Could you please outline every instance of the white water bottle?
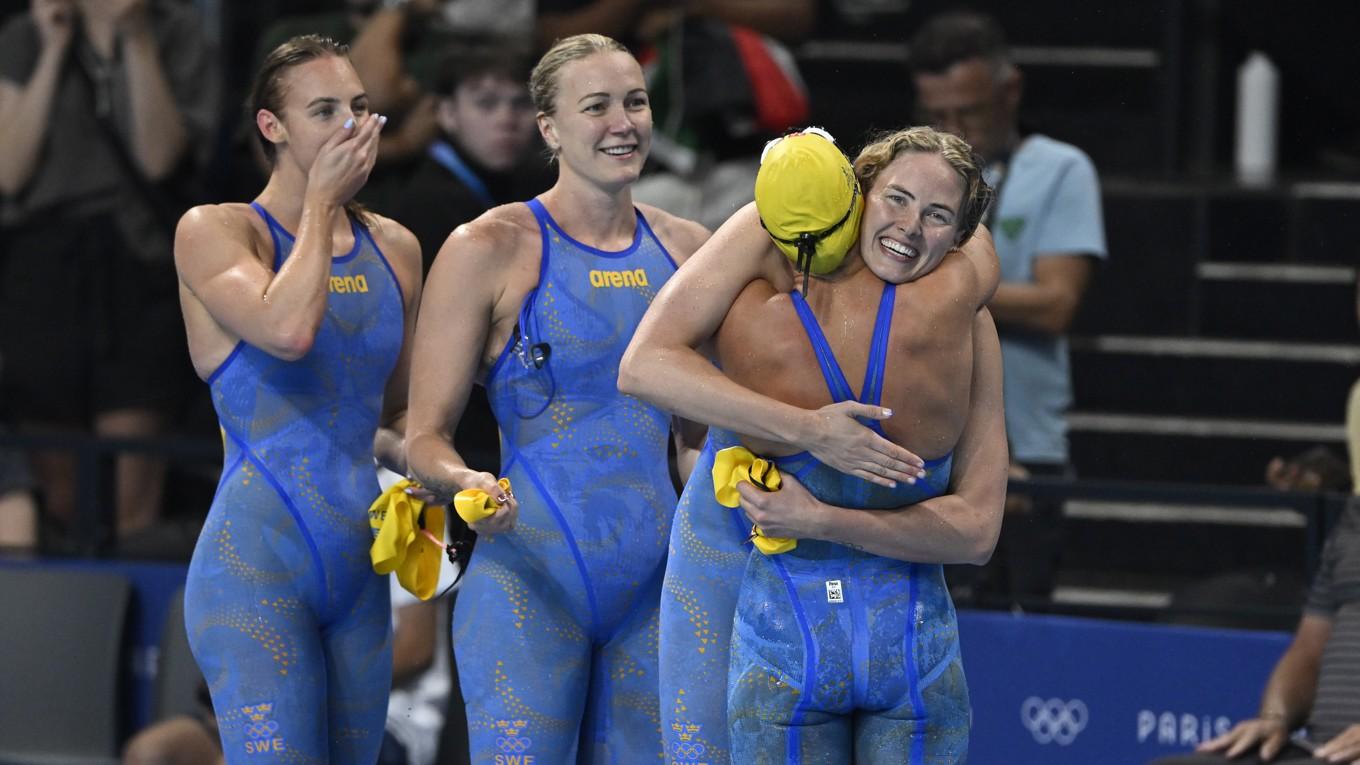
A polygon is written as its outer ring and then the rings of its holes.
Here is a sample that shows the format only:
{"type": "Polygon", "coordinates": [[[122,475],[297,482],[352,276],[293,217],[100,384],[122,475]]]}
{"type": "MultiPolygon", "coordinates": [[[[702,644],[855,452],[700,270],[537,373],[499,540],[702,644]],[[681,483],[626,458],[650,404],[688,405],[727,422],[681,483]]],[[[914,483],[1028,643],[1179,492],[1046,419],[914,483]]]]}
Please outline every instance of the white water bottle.
{"type": "Polygon", "coordinates": [[[1278,68],[1261,51],[1253,51],[1238,69],[1235,162],[1238,181],[1247,185],[1267,185],[1273,181],[1276,167],[1279,84],[1278,68]]]}

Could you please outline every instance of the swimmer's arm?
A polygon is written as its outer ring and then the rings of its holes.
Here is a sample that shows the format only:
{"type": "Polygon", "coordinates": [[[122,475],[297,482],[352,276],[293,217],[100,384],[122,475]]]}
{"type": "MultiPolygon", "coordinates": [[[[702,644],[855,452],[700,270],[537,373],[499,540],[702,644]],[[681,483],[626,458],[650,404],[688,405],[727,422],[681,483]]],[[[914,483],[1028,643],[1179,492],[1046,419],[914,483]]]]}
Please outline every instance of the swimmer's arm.
{"type": "Polygon", "coordinates": [[[239,213],[211,204],[190,209],[180,220],[175,237],[175,260],[180,280],[224,331],[278,358],[292,362],[308,354],[324,315],[330,274],[333,222],[343,209],[338,204],[320,202],[305,205],[296,246],[277,273],[272,272],[257,255],[250,226],[239,213]]]}
{"type": "MultiPolygon", "coordinates": [[[[637,205],[642,209],[658,238],[677,265],[682,265],[713,235],[703,226],[693,221],[677,217],[659,209],[644,205],[637,205]]],[[[685,483],[698,459],[707,431],[707,426],[679,417],[672,417],[672,436],[676,452],[676,468],[681,484],[685,483]]]]}
{"type": "Polygon", "coordinates": [[[1008,459],[1002,407],[1000,350],[995,328],[986,310],[979,312],[974,322],[974,369],[969,416],[954,452],[952,493],[896,509],[870,510],[837,507],[820,502],[789,476],[780,491],[765,493],[745,483],[738,485],[743,511],[770,536],[825,539],[886,557],[921,563],[985,563],[990,557],[1000,530],[1006,488],[1008,459]]]}
{"type": "Polygon", "coordinates": [[[976,307],[981,308],[991,300],[999,286],[1000,278],[1000,267],[991,233],[985,225],[979,224],[974,233],[962,247],[961,251],[975,271],[977,283],[976,307]]]}
{"type": "Polygon", "coordinates": [[[764,279],[779,285],[785,264],[761,226],[753,202],[735,213],[663,287],[646,313],[621,361],[618,388],[686,419],[811,451],[838,469],[880,484],[917,476],[922,460],[852,419],[856,416],[880,419],[886,416],[882,408],[849,401],[815,410],[802,409],[757,393],[731,380],[697,350],[715,334],[741,291],[753,280],[764,279]]]}
{"type": "Polygon", "coordinates": [[[739,294],[751,281],[765,277],[770,240],[761,228],[753,204],[747,205],[726,222],[661,289],[641,321],[620,363],[619,389],[687,419],[732,428],[764,439],[785,442],[797,437],[805,411],[761,396],[729,380],[717,367],[697,350],[715,334],[739,294]]]}
{"type": "MultiPolygon", "coordinates": [[[[494,475],[470,469],[452,441],[480,367],[497,302],[505,290],[513,259],[505,251],[513,246],[513,234],[507,226],[479,220],[456,228],[442,247],[429,273],[414,339],[407,425],[407,466],[411,475],[440,500],[447,500],[462,489],[479,488],[496,497],[501,494],[494,475]]],[[[506,530],[504,513],[517,511],[513,498],[494,515],[471,526],[478,532],[506,530]]]]}
{"type": "Polygon", "coordinates": [[[404,309],[403,339],[400,353],[384,391],[382,423],[374,437],[374,454],[378,464],[404,476],[407,472],[405,440],[411,355],[414,342],[415,325],[421,301],[422,281],[422,263],[420,245],[412,232],[389,219],[383,218],[378,228],[382,247],[397,276],[402,293],[404,309]]]}

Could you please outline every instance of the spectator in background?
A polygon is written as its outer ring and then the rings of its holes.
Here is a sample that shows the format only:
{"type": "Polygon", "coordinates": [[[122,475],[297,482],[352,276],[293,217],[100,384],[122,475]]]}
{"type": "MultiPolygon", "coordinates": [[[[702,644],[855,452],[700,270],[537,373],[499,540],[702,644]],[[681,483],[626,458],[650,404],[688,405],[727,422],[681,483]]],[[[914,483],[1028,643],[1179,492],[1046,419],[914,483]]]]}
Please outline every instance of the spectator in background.
{"type": "Polygon", "coordinates": [[[494,206],[537,195],[549,187],[552,181],[535,125],[535,112],[528,93],[529,62],[498,46],[473,50],[457,47],[447,53],[435,82],[435,120],[439,132],[416,165],[396,207],[403,223],[415,233],[424,252],[426,271],[451,231],[494,206]]]}
{"type": "Polygon", "coordinates": [[[1330,762],[1360,762],[1360,596],[1360,498],[1353,498],[1327,541],[1322,560],[1291,645],[1274,668],[1263,693],[1257,718],[1243,721],[1228,732],[1202,744],[1197,753],[1158,759],[1153,765],[1208,765],[1231,762],[1248,765],[1271,762],[1283,765],[1309,765],[1330,762]],[[1291,739],[1290,734],[1303,727],[1307,734],[1291,739]]]}
{"type": "Polygon", "coordinates": [[[626,42],[654,36],[675,20],[689,16],[709,17],[758,30],[787,42],[797,42],[813,30],[816,17],[816,4],[807,0],[674,0],[658,3],[645,0],[537,0],[536,36],[540,47],[546,48],[556,40],[578,33],[592,32],[620,38],[626,42]]]}
{"type": "MultiPolygon", "coordinates": [[[[170,258],[173,221],[188,202],[169,181],[186,177],[207,160],[218,118],[219,86],[213,51],[189,5],[167,0],[32,0],[29,12],[12,18],[0,32],[0,215],[4,254],[0,256],[0,350],[6,361],[4,398],[23,431],[92,431],[104,437],[145,437],[161,433],[187,389],[185,343],[170,258]]],[[[116,463],[117,531],[121,537],[148,528],[160,515],[165,466],[156,456],[126,453],[116,463]]],[[[72,524],[77,480],[74,454],[39,451],[32,459],[46,514],[58,531],[72,524]]]]}
{"type": "Polygon", "coordinates": [[[0,549],[29,550],[37,545],[37,510],[31,491],[31,484],[26,463],[20,452],[0,449],[0,549]]]}
{"type": "MultiPolygon", "coordinates": [[[[988,306],[997,322],[1003,355],[1006,421],[1014,477],[1072,475],[1065,419],[1072,397],[1066,336],[1097,259],[1107,257],[1097,173],[1088,157],[1080,149],[1039,134],[1022,134],[1018,118],[1024,80],[1010,56],[1002,30],[992,17],[971,13],[949,13],[927,21],[910,42],[910,62],[921,120],[964,137],[987,162],[985,177],[998,191],[986,221],[994,236],[1003,281],[988,306]]],[[[999,576],[1012,603],[1050,597],[1060,537],[1061,507],[1058,502],[1036,499],[1010,504],[997,553],[979,585],[999,576]]]]}
{"type": "Polygon", "coordinates": [[[1351,487],[1349,471],[1345,462],[1326,446],[1317,445],[1289,459],[1276,456],[1266,465],[1265,478],[1266,484],[1278,490],[1311,492],[1332,491],[1349,491],[1351,487]]]}
{"type": "MultiPolygon", "coordinates": [[[[9,550],[31,550],[37,546],[37,509],[32,494],[31,478],[25,455],[21,452],[0,446],[0,553],[9,550]]],[[[8,432],[5,419],[0,419],[0,437],[8,432]]],[[[0,381],[3,381],[3,358],[0,358],[0,381]]],[[[3,417],[3,398],[0,396],[0,417],[3,417]]]]}

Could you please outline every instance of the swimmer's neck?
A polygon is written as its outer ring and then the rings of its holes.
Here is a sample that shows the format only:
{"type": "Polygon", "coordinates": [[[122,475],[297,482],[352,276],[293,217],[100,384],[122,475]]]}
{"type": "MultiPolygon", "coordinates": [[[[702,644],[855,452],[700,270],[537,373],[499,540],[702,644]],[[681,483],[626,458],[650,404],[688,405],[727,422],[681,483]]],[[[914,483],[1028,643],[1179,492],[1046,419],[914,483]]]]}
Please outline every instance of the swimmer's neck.
{"type": "Polygon", "coordinates": [[[539,197],[542,203],[557,224],[573,238],[582,243],[605,250],[615,250],[622,241],[624,247],[633,240],[636,224],[630,184],[612,192],[590,184],[573,183],[563,176],[554,186],[539,197]]]}
{"type": "MultiPolygon", "coordinates": [[[[867,269],[867,265],[860,255],[859,245],[855,244],[849,251],[838,267],[829,274],[812,276],[811,281],[831,284],[844,283],[858,276],[867,269]]],[[[797,277],[796,282],[801,288],[802,281],[793,264],[789,263],[790,270],[797,277]]]]}

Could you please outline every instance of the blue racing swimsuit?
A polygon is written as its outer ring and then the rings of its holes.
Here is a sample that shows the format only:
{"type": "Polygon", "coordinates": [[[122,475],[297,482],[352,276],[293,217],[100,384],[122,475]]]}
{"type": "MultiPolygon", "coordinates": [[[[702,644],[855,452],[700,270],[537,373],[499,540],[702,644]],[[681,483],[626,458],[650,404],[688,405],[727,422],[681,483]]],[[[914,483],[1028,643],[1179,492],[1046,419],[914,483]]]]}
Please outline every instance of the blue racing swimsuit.
{"type": "MultiPolygon", "coordinates": [[[[886,763],[914,765],[961,762],[966,757],[970,710],[960,657],[955,613],[939,564],[918,564],[881,557],[827,541],[800,539],[794,551],[772,556],[750,554],[736,604],[727,692],[733,763],[886,763]]],[[[838,472],[804,453],[776,459],[780,471],[794,476],[820,501],[841,507],[883,509],[909,505],[948,492],[953,453],[926,464],[927,476],[913,485],[901,482],[893,490],[838,472]]],[[[895,285],[884,285],[861,401],[879,405],[894,303],[895,285]]],[[[854,397],[810,309],[796,292],[793,301],[817,354],[823,374],[836,402],[854,397]]]]}
{"type": "MultiPolygon", "coordinates": [[[[353,251],[332,260],[326,313],[311,350],[302,359],[286,362],[242,341],[208,380],[224,437],[225,467],[191,561],[185,595],[186,624],[192,651],[209,685],[227,763],[298,762],[371,764],[377,757],[384,729],[391,674],[389,584],[372,570],[369,553],[372,536],[366,510],[379,492],[373,461],[373,438],[379,425],[383,393],[403,343],[404,305],[398,280],[366,228],[352,219],[353,251]]],[[[293,236],[256,203],[274,238],[276,272],[293,247],[293,236]]]]}
{"type": "Polygon", "coordinates": [[[673,765],[725,765],[732,762],[728,740],[726,694],[732,621],[739,587],[752,546],[748,540],[752,526],[739,508],[727,508],[716,502],[712,470],[717,451],[741,444],[735,433],[709,427],[707,439],[676,508],[661,599],[660,682],[662,728],[668,760],[673,765]]]}
{"type": "Polygon", "coordinates": [[[618,361],[657,290],[675,272],[675,264],[638,212],[633,244],[621,252],[605,252],[568,237],[537,199],[527,203],[538,222],[543,237],[538,285],[525,300],[516,330],[487,376],[488,396],[502,432],[502,475],[509,478],[520,506],[517,524],[512,532],[481,537],[458,596],[453,627],[459,676],[466,704],[472,762],[499,765],[578,763],[635,764],[659,761],[661,749],[657,695],[657,613],[668,536],[676,499],[667,468],[669,419],[662,411],[617,391],[618,361]]]}

